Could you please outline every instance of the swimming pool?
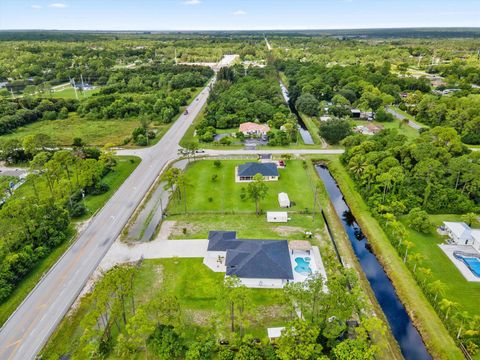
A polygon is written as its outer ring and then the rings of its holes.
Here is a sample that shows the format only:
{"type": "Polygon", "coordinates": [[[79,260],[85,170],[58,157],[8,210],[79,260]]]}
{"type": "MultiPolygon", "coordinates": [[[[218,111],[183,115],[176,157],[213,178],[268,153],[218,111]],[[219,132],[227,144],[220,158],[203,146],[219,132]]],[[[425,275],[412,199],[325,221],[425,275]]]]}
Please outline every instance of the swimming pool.
{"type": "Polygon", "coordinates": [[[294,259],[297,264],[297,266],[295,266],[294,271],[300,274],[304,275],[308,275],[312,274],[312,270],[310,266],[311,257],[298,257],[294,259]]]}
{"type": "Polygon", "coordinates": [[[454,252],[454,256],[458,259],[464,262],[465,264],[476,277],[480,277],[480,256],[473,254],[469,254],[457,252],[454,252]]]}

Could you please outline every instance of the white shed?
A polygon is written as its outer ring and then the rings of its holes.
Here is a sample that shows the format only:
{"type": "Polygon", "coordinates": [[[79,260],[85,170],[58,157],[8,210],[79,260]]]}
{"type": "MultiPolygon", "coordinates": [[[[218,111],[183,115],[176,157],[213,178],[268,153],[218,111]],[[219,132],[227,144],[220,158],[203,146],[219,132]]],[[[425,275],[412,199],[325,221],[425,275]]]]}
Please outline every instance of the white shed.
{"type": "Polygon", "coordinates": [[[278,194],[278,199],[280,207],[285,208],[287,208],[291,206],[290,201],[287,193],[282,192],[278,194]]]}
{"type": "Polygon", "coordinates": [[[274,222],[284,222],[284,223],[288,222],[288,213],[286,212],[267,212],[267,222],[273,223],[274,222]]]}

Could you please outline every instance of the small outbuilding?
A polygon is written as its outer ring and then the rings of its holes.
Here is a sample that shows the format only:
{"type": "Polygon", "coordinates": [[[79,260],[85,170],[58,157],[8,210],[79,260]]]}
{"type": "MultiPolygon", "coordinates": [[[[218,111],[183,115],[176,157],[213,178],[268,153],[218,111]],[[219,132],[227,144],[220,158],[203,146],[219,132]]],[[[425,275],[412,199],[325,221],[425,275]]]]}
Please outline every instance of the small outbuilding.
{"type": "Polygon", "coordinates": [[[271,223],[278,222],[284,223],[288,222],[288,213],[286,212],[267,212],[267,222],[271,223]]]}
{"type": "Polygon", "coordinates": [[[291,205],[289,198],[287,193],[283,192],[282,192],[278,194],[278,200],[280,207],[285,208],[289,208],[291,205]]]}
{"type": "Polygon", "coordinates": [[[267,328],[267,331],[268,337],[270,341],[274,341],[282,336],[282,331],[284,331],[285,327],[275,327],[273,328],[267,328]]]}

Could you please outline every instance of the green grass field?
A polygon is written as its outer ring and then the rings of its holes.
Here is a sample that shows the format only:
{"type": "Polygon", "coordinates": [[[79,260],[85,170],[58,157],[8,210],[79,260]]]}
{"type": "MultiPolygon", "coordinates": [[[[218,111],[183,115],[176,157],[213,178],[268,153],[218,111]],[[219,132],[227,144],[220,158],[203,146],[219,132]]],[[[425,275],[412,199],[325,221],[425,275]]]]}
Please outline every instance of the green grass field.
{"type": "Polygon", "coordinates": [[[87,98],[99,92],[99,88],[82,92],[78,90],[77,91],[77,96],[73,87],[68,87],[63,90],[57,91],[51,93],[51,96],[57,98],[72,99],[76,99],[78,95],[78,99],[81,100],[85,98],[87,98]]]}
{"type": "Polygon", "coordinates": [[[126,137],[130,136],[133,130],[139,126],[139,121],[135,119],[121,120],[88,120],[80,118],[72,113],[69,118],[64,120],[48,120],[40,121],[18,128],[11,134],[0,136],[0,139],[23,139],[25,136],[39,133],[48,134],[58,146],[71,146],[74,138],[79,137],[87,144],[92,145],[102,146],[109,143],[116,145],[121,145],[126,137]]]}
{"type": "MultiPolygon", "coordinates": [[[[408,227],[406,223],[406,218],[400,219],[408,229],[408,239],[415,244],[413,251],[421,253],[425,258],[421,266],[427,267],[432,270],[432,280],[440,280],[448,286],[444,297],[458,304],[458,309],[462,311],[467,311],[472,315],[476,315],[480,316],[480,309],[478,305],[478,299],[480,299],[480,283],[468,282],[456,267],[437,245],[443,243],[445,238],[438,234],[435,230],[428,234],[422,234],[408,227]]],[[[433,215],[429,217],[436,226],[440,225],[444,221],[462,221],[460,215],[433,215]]]]}
{"type": "MultiPolygon", "coordinates": [[[[70,240],[65,242],[55,249],[47,257],[40,261],[32,271],[23,279],[9,298],[4,301],[0,306],[0,324],[3,324],[38,282],[42,276],[60,257],[66,250],[73,240],[76,234],[72,230],[72,235],[70,240]]],[[[85,199],[89,212],[81,220],[87,219],[105,204],[141,161],[138,157],[128,156],[130,157],[119,157],[117,167],[102,180],[110,186],[110,190],[103,194],[94,196],[87,196],[85,199]]],[[[33,195],[33,188],[26,183],[19,188],[15,194],[15,196],[33,195]]]]}
{"type": "MultiPolygon", "coordinates": [[[[213,272],[202,263],[202,259],[174,259],[145,260],[142,264],[135,280],[135,289],[136,307],[148,301],[159,291],[172,292],[180,302],[185,323],[183,334],[187,341],[193,341],[199,335],[212,334],[211,324],[218,315],[219,306],[217,301],[224,274],[213,272]]],[[[42,352],[43,359],[57,359],[64,354],[75,355],[82,331],[80,324],[81,320],[88,311],[94,299],[90,294],[84,297],[75,311],[64,318],[42,352]]],[[[245,332],[261,338],[266,338],[266,328],[270,326],[279,326],[284,323],[283,314],[278,304],[282,291],[273,289],[246,289],[251,299],[251,307],[253,313],[245,332]]],[[[115,355],[111,354],[108,358],[115,359],[115,355]]],[[[142,353],[139,358],[144,358],[142,353]]]]}
{"type": "MultiPolygon", "coordinates": [[[[188,185],[186,189],[187,195],[187,209],[188,213],[203,212],[255,212],[255,203],[250,199],[241,200],[240,195],[243,188],[247,189],[248,183],[235,183],[235,167],[252,160],[236,161],[222,161],[222,166],[218,169],[213,166],[213,160],[192,162],[187,168],[186,175],[188,185]],[[214,182],[211,177],[216,174],[219,178],[214,182]]],[[[278,202],[278,192],[285,192],[289,195],[290,201],[297,203],[289,211],[302,211],[313,208],[313,191],[307,173],[303,168],[303,162],[292,160],[287,162],[287,167],[279,170],[280,176],[279,181],[266,182],[268,189],[267,197],[259,203],[263,211],[271,211],[280,210],[278,202]]],[[[184,212],[184,203],[173,200],[168,210],[172,214],[184,212]]]]}

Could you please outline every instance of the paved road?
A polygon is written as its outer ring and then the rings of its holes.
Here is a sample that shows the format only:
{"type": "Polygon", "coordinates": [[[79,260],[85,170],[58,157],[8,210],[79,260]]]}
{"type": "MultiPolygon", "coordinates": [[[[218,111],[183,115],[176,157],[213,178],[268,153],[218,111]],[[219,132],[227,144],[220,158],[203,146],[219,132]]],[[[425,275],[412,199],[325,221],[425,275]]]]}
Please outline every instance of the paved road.
{"type": "MultiPolygon", "coordinates": [[[[400,120],[403,120],[407,117],[402,114],[396,111],[394,108],[388,107],[386,111],[390,113],[400,120]]],[[[410,120],[409,119],[408,125],[414,129],[417,130],[418,130],[423,127],[422,126],[410,120]]]]}
{"type": "MultiPolygon", "coordinates": [[[[36,356],[80,292],[86,282],[121,231],[152,184],[167,163],[176,158],[179,141],[200,111],[209,94],[208,85],[188,107],[188,115],[181,115],[159,142],[154,146],[145,150],[142,154],[142,162],[90,223],[73,244],[37,285],[0,330],[0,359],[14,359],[23,360],[32,359],[36,356]]],[[[222,61],[222,65],[227,65],[232,57],[227,57],[222,61]]]]}

